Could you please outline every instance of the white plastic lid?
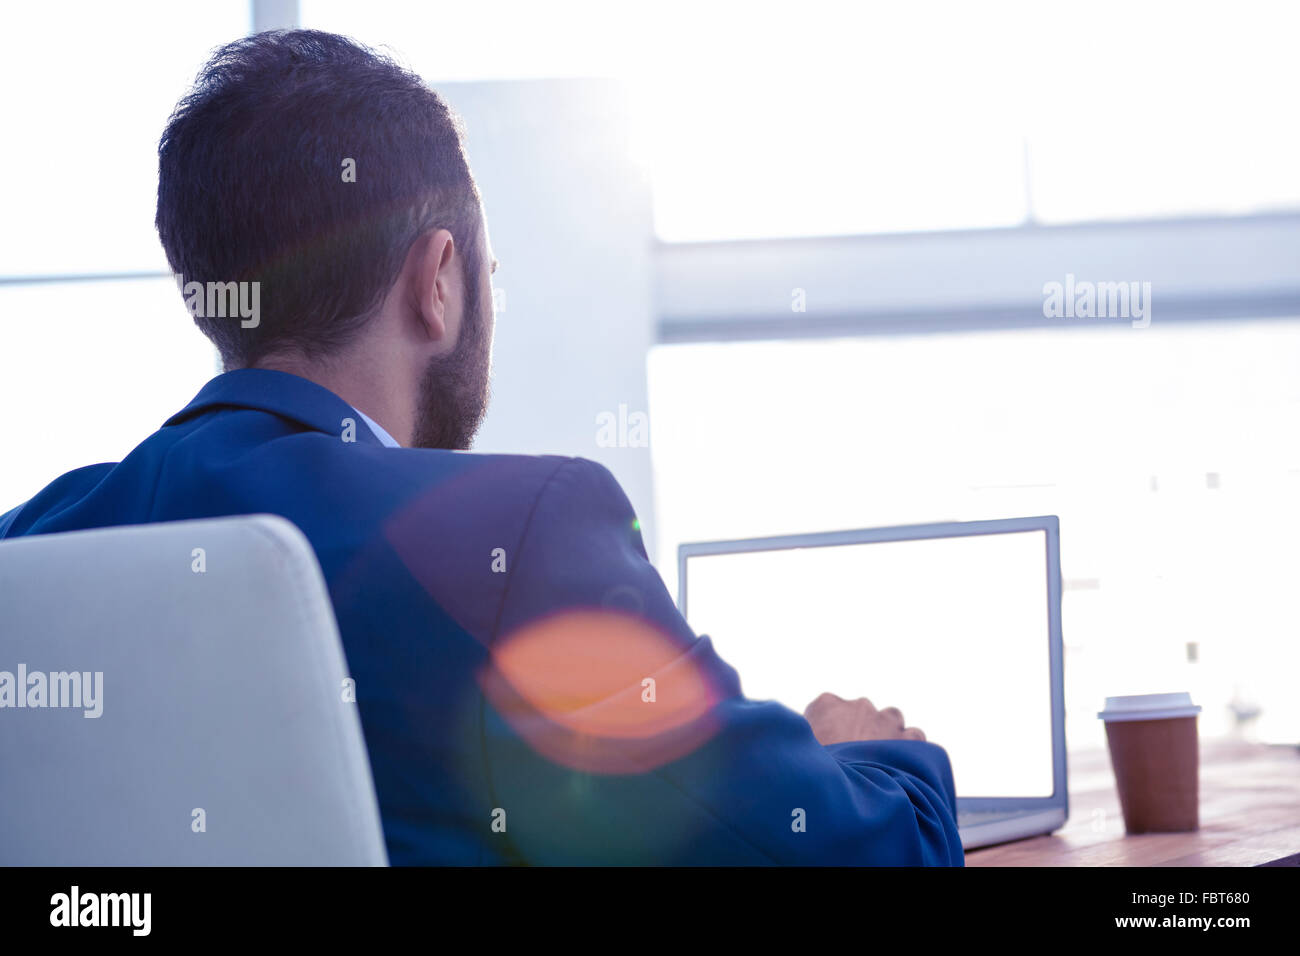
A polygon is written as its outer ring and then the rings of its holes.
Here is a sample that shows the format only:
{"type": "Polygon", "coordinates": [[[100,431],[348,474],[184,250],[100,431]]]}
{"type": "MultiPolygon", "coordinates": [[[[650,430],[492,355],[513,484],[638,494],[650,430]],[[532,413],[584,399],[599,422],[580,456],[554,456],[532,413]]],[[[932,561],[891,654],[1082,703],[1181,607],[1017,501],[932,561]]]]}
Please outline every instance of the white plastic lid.
{"type": "Polygon", "coordinates": [[[1104,710],[1097,714],[1100,719],[1108,721],[1130,721],[1178,718],[1196,716],[1201,710],[1201,706],[1192,704],[1190,692],[1107,697],[1104,710]]]}

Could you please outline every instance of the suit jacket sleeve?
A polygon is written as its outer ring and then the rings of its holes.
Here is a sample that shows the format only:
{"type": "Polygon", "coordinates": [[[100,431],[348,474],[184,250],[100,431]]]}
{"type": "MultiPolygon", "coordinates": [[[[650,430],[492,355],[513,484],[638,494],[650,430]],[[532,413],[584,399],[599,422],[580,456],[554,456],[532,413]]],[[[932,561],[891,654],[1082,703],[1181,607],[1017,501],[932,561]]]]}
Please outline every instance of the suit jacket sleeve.
{"type": "Polygon", "coordinates": [[[962,865],[963,855],[955,823],[955,795],[949,760],[940,746],[918,741],[855,742],[822,747],[802,716],[777,703],[745,699],[735,671],[717,656],[708,638],[694,636],[647,557],[630,503],[608,470],[592,462],[573,458],[555,470],[538,498],[510,571],[485,680],[485,752],[492,795],[502,811],[506,835],[523,861],[535,863],[962,865]]]}

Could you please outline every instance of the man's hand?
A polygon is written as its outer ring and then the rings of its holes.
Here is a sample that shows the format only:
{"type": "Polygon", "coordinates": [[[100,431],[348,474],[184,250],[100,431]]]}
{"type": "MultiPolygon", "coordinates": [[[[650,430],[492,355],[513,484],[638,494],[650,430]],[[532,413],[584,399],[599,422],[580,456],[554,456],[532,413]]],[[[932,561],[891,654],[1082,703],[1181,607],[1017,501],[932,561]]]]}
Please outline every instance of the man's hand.
{"type": "Polygon", "coordinates": [[[809,723],[817,740],[824,746],[841,742],[898,739],[925,740],[925,734],[918,728],[905,726],[903,715],[897,708],[891,707],[879,710],[866,698],[849,701],[830,693],[823,693],[808,705],[803,715],[809,723]]]}

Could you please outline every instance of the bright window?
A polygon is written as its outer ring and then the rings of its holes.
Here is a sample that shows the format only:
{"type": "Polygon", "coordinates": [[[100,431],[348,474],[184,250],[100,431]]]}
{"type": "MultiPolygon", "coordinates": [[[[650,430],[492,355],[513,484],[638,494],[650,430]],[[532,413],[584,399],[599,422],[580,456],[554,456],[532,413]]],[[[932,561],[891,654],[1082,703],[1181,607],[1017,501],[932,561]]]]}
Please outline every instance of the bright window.
{"type": "Polygon", "coordinates": [[[1068,726],[1073,746],[1101,743],[1096,713],[1106,695],[1191,690],[1204,706],[1203,732],[1218,735],[1241,731],[1233,712],[1262,708],[1256,727],[1300,732],[1300,711],[1288,682],[1300,666],[1300,614],[1293,597],[1300,575],[1300,447],[1293,439],[1300,416],[1300,320],[1244,321],[1226,324],[993,332],[830,341],[664,346],[651,353],[650,382],[660,566],[674,588],[676,547],[684,542],[939,521],[1056,514],[1061,518],[1068,726]]]}
{"type": "Polygon", "coordinates": [[[5,11],[6,51],[0,62],[0,126],[10,134],[0,155],[0,178],[6,183],[0,250],[0,399],[13,413],[6,417],[8,453],[0,457],[0,513],[20,504],[65,471],[95,462],[119,460],[184,405],[215,372],[215,352],[195,327],[172,280],[153,225],[157,184],[157,143],[171,111],[213,48],[248,33],[250,5],[244,0],[225,0],[189,5],[145,0],[131,4],[18,5],[5,11]],[[75,277],[116,276],[102,281],[73,281],[75,277]]]}
{"type": "Polygon", "coordinates": [[[23,502],[64,472],[93,463],[119,460],[184,406],[216,372],[216,353],[194,324],[172,279],[157,279],[0,286],[0,393],[7,408],[4,464],[0,471],[0,514],[23,502]]]}
{"type": "Polygon", "coordinates": [[[638,147],[653,177],[657,233],[670,241],[936,230],[1114,219],[1231,214],[1300,208],[1300,129],[1291,121],[1300,68],[1293,50],[1300,14],[1294,4],[1254,0],[1225,7],[1169,0],[1139,4],[1114,0],[892,3],[807,2],[789,5],[668,0],[651,5],[505,0],[437,6],[304,0],[303,24],[391,45],[431,82],[609,74],[627,80],[639,121],[638,147]]]}
{"type": "Polygon", "coordinates": [[[158,139],[177,100],[187,89],[212,48],[246,34],[249,23],[249,3],[228,0],[189,5],[149,0],[128,4],[16,4],[5,7],[6,46],[0,61],[0,126],[7,134],[0,155],[0,180],[5,184],[0,242],[0,276],[166,271],[167,265],[153,225],[156,196],[158,139]]]}

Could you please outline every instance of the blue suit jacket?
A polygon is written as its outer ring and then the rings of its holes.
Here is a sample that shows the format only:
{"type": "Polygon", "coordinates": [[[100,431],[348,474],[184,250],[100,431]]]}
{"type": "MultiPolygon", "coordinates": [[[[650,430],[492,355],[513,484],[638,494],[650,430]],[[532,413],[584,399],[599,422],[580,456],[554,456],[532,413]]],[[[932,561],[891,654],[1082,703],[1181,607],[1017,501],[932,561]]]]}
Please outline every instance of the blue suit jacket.
{"type": "Polygon", "coordinates": [[[274,371],[242,370],[220,375],[121,462],[70,471],[0,520],[0,537],[248,513],[281,514],[304,531],[319,558],[338,619],[372,765],[390,859],[394,864],[599,863],[684,864],[962,864],[950,765],[942,748],[926,742],[894,741],[819,745],[803,717],[776,703],[745,699],[735,672],[685,623],[647,558],[630,504],[606,468],[585,459],[486,455],[384,447],[339,396],[302,378],[274,371]],[[343,441],[344,419],[355,420],[355,441],[343,441]]]}

